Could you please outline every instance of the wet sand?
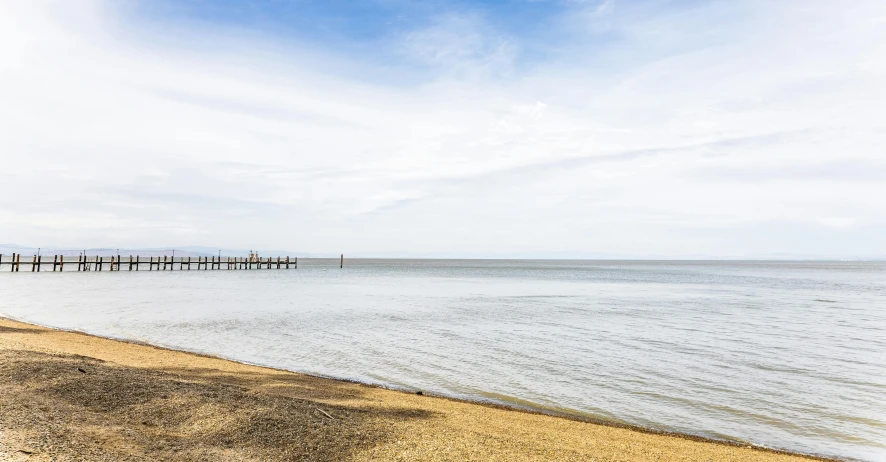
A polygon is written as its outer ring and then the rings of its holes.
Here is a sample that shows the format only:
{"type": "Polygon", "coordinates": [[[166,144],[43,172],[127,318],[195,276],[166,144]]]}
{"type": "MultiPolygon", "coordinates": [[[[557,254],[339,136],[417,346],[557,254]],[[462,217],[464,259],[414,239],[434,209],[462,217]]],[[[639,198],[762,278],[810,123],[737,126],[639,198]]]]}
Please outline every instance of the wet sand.
{"type": "Polygon", "coordinates": [[[0,318],[0,460],[46,461],[51,460],[438,460],[722,461],[800,461],[814,458],[682,436],[663,434],[362,385],[238,363],[222,359],[40,327],[0,318]]]}

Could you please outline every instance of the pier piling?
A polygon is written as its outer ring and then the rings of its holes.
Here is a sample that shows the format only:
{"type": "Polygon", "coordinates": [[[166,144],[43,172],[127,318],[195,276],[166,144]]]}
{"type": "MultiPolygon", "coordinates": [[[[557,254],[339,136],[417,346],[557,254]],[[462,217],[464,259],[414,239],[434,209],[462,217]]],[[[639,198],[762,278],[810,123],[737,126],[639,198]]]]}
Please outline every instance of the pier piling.
{"type": "MultiPolygon", "coordinates": [[[[298,268],[298,258],[287,256],[268,257],[262,258],[255,256],[249,258],[243,257],[225,257],[219,256],[197,256],[197,270],[223,270],[223,263],[226,270],[254,269],[283,269],[298,268]]],[[[78,254],[76,265],[78,272],[95,271],[104,271],[106,262],[108,266],[107,271],[121,271],[124,260],[121,254],[109,256],[109,261],[105,262],[105,256],[96,255],[92,260],[86,253],[78,254]]],[[[63,254],[54,254],[52,260],[43,261],[43,255],[35,254],[31,260],[31,272],[41,272],[43,265],[52,265],[52,272],[64,272],[65,259],[63,254]]],[[[162,260],[162,271],[179,271],[186,269],[190,271],[193,261],[192,257],[179,257],[178,261],[173,257],[163,255],[162,260]],[[178,270],[174,267],[176,263],[180,264],[178,270]]],[[[0,270],[8,263],[10,272],[19,272],[21,264],[21,254],[14,253],[7,259],[0,253],[0,270]]],[[[128,271],[139,271],[142,263],[139,255],[129,255],[127,262],[128,271]]],[[[161,257],[157,256],[156,262],[153,256],[149,256],[148,263],[148,270],[153,271],[156,264],[157,271],[161,270],[161,257]]],[[[340,259],[340,267],[343,267],[343,254],[340,259]]]]}

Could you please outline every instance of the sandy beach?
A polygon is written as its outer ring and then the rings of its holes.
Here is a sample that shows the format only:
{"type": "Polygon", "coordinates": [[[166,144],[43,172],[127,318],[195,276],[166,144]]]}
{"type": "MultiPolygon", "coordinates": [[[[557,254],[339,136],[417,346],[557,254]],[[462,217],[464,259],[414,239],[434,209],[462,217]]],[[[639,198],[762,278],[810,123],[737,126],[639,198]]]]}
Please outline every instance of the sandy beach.
{"type": "Polygon", "coordinates": [[[5,460],[482,460],[707,461],[799,461],[813,458],[681,436],[655,433],[375,387],[242,364],[227,360],[36,326],[0,318],[0,459],[5,460]]]}

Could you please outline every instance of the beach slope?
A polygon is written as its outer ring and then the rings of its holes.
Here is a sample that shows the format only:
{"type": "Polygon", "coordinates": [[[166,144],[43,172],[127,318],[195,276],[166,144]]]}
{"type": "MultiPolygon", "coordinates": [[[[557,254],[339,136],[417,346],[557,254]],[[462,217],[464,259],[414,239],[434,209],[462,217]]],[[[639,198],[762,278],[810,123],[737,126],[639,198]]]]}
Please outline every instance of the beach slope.
{"type": "Polygon", "coordinates": [[[798,461],[810,458],[739,446],[646,432],[397,391],[242,364],[226,360],[40,327],[0,318],[0,460],[337,460],[450,460],[713,461],[798,461]]]}

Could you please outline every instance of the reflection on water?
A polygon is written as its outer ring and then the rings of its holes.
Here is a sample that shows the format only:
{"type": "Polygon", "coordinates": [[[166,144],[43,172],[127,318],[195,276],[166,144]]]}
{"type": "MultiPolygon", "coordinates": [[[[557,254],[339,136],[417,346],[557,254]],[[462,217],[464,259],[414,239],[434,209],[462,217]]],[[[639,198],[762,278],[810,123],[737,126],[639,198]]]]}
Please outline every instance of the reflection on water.
{"type": "Polygon", "coordinates": [[[353,260],[342,271],[334,260],[300,260],[299,270],[0,274],[0,314],[36,323],[138,340],[304,372],[571,413],[603,419],[815,453],[874,460],[886,458],[886,263],[650,262],[353,260]]]}

